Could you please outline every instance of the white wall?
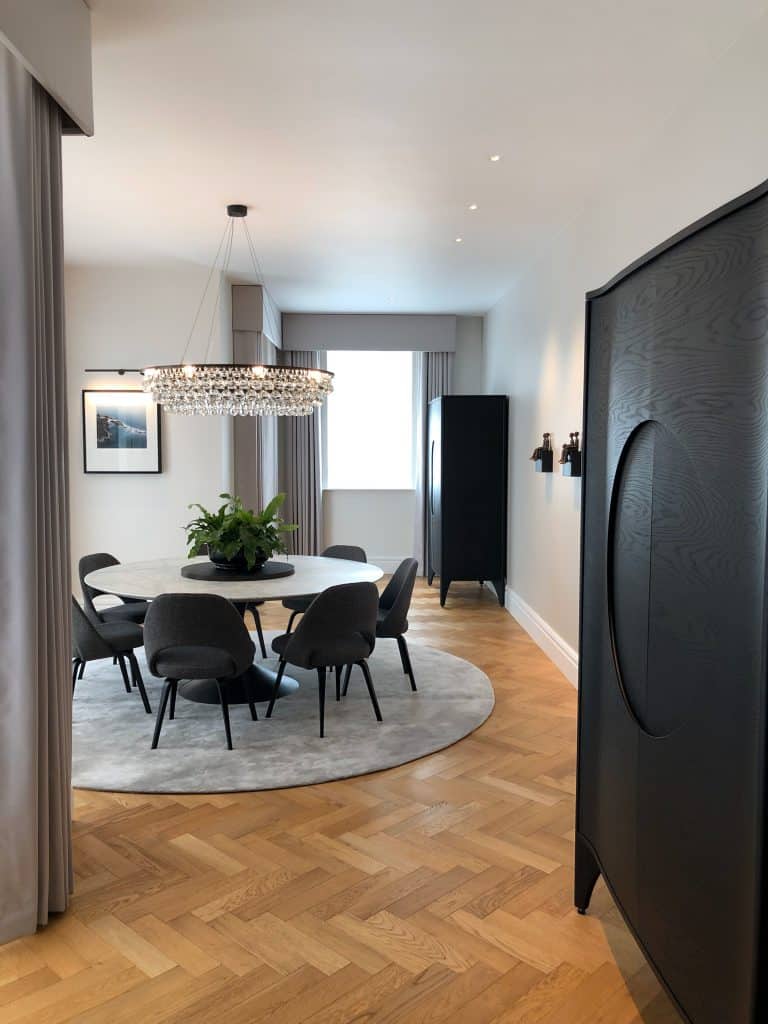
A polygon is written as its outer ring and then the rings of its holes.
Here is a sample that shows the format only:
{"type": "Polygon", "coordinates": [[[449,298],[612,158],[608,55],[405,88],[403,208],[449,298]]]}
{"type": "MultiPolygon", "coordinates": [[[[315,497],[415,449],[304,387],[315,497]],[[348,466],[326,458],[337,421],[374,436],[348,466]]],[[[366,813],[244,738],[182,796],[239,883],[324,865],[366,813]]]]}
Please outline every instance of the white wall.
{"type": "Polygon", "coordinates": [[[402,559],[412,555],[415,517],[415,493],[411,490],[327,490],[323,492],[324,546],[335,544],[357,544],[365,549],[369,561],[391,573],[402,559]]]}
{"type": "MultiPolygon", "coordinates": [[[[107,550],[123,561],[185,554],[183,526],[191,517],[186,505],[196,501],[206,505],[216,503],[218,494],[232,486],[231,421],[224,417],[187,417],[164,414],[162,423],[163,473],[156,475],[90,475],[83,472],[81,409],[81,388],[140,387],[140,377],[83,373],[87,367],[140,367],[148,364],[179,361],[208,274],[206,268],[178,264],[148,269],[105,267],[67,267],[66,276],[70,472],[73,579],[80,555],[107,550]]],[[[212,360],[230,361],[231,349],[229,286],[221,288],[221,301],[214,331],[212,360]]],[[[210,301],[200,317],[206,339],[213,309],[210,301]]],[[[202,330],[195,333],[198,346],[190,356],[201,358],[205,343],[202,330]]]]}
{"type": "Polygon", "coordinates": [[[768,20],[764,19],[695,85],[695,96],[681,104],[649,143],[644,160],[612,168],[610,179],[600,184],[600,197],[563,226],[561,236],[542,249],[536,261],[523,268],[513,288],[486,317],[484,383],[486,391],[508,393],[511,398],[508,606],[563,668],[575,679],[575,650],[578,640],[578,604],[580,481],[536,475],[528,458],[544,430],[550,430],[558,447],[573,429],[581,429],[584,295],[659,242],[702,215],[768,177],[768,132],[763,130],[768,82],[768,20]]]}

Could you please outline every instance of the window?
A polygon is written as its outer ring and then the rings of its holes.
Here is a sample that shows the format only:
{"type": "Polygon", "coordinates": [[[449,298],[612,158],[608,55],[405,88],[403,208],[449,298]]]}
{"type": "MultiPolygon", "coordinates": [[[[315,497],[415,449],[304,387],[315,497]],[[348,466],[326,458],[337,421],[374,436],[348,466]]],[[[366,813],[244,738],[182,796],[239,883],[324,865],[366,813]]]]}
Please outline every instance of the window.
{"type": "Polygon", "coordinates": [[[335,374],[334,389],[327,402],[327,489],[411,489],[413,485],[413,435],[412,352],[350,351],[327,352],[327,368],[335,374]]]}

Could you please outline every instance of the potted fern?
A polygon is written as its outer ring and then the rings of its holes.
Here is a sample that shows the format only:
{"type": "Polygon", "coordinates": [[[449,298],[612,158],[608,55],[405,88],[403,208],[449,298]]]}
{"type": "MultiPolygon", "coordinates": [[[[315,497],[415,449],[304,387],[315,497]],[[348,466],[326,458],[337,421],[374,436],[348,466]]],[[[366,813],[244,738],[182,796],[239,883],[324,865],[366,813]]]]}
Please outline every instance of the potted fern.
{"type": "Polygon", "coordinates": [[[190,557],[206,553],[219,570],[234,572],[257,572],[274,553],[287,551],[283,535],[298,529],[297,524],[285,523],[278,512],[287,497],[284,493],[277,494],[259,514],[245,508],[239,497],[224,493],[219,496],[227,501],[213,513],[197,503],[188,507],[199,510],[200,515],[185,526],[190,557]]]}

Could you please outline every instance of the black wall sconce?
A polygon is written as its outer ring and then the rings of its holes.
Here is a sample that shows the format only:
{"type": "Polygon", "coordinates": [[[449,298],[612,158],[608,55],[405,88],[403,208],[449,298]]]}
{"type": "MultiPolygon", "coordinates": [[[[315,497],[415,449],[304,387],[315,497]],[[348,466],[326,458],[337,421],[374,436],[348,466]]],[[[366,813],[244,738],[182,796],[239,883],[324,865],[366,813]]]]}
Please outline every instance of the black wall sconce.
{"type": "Polygon", "coordinates": [[[581,477],[582,473],[582,453],[580,449],[580,433],[577,431],[569,434],[569,441],[562,446],[562,452],[559,462],[562,467],[562,475],[566,477],[581,477]]]}
{"type": "Polygon", "coordinates": [[[553,452],[550,433],[546,432],[543,435],[543,441],[542,445],[534,449],[531,459],[535,464],[535,471],[541,473],[553,473],[553,452]]]}

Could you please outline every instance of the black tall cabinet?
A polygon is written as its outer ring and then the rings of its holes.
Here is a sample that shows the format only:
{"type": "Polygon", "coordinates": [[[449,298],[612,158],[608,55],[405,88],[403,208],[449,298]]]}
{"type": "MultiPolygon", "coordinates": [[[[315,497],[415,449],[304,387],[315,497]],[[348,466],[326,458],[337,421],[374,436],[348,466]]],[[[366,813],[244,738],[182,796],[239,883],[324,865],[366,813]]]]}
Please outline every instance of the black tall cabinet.
{"type": "Polygon", "coordinates": [[[768,474],[768,182],[683,231],[588,297],[582,545],[579,741],[577,793],[576,904],[583,912],[601,872],[627,921],[686,1021],[696,1024],[754,1024],[768,1020],[768,877],[766,873],[766,798],[768,474]]]}
{"type": "Polygon", "coordinates": [[[440,601],[443,606],[451,581],[474,580],[492,582],[503,607],[506,570],[508,400],[506,396],[444,396],[429,402],[427,449],[427,572],[430,586],[435,575],[440,576],[440,601]]]}

